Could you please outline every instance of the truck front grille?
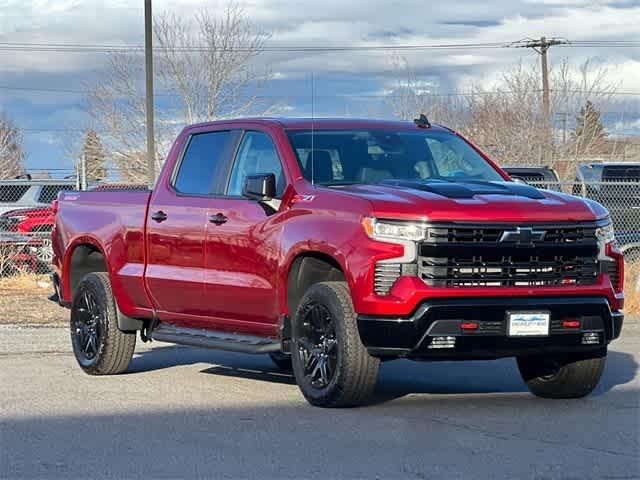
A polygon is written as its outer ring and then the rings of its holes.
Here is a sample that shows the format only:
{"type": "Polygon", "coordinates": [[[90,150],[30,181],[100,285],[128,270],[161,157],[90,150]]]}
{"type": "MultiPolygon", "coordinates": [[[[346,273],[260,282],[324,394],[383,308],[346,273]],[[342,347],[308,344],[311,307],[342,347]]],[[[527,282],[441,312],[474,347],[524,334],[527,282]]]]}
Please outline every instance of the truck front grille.
{"type": "MultiPolygon", "coordinates": [[[[505,231],[512,230],[518,226],[481,226],[477,227],[455,226],[429,228],[426,243],[435,244],[485,244],[489,245],[497,244],[505,231]]],[[[530,227],[537,231],[544,230],[545,234],[544,239],[537,244],[546,245],[580,243],[592,244],[595,240],[596,225],[577,225],[579,226],[561,227],[555,226],[551,227],[537,226],[530,227]]]]}
{"type": "Polygon", "coordinates": [[[419,245],[418,275],[427,285],[435,287],[542,286],[583,285],[596,283],[600,271],[597,257],[598,251],[594,225],[566,226],[519,226],[536,232],[534,239],[521,235],[510,236],[508,242],[501,241],[504,232],[513,232],[518,226],[500,226],[478,227],[457,225],[430,227],[427,240],[419,245]]]}

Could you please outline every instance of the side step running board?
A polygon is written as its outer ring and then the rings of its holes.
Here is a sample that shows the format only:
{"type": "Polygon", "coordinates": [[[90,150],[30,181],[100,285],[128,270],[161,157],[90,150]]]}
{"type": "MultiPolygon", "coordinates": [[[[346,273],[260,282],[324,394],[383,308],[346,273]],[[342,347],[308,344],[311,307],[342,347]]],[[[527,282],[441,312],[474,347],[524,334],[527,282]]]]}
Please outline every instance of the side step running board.
{"type": "Polygon", "coordinates": [[[225,332],[219,332],[201,329],[192,329],[174,326],[169,324],[161,323],[157,328],[152,331],[151,336],[154,340],[165,342],[187,345],[197,347],[218,349],[246,353],[260,354],[272,352],[276,352],[281,350],[281,345],[280,340],[261,337],[241,335],[225,332]]]}

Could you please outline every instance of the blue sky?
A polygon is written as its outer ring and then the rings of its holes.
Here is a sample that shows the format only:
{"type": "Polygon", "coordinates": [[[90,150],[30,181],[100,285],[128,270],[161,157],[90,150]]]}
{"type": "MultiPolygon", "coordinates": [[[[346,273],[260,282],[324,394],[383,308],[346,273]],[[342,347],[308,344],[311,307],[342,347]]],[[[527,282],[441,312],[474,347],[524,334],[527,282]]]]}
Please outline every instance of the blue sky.
{"type": "MultiPolygon", "coordinates": [[[[322,2],[283,0],[246,0],[238,2],[256,26],[271,33],[270,44],[281,46],[298,45],[438,44],[443,43],[510,42],[526,37],[554,36],[577,40],[640,40],[640,1],[524,0],[433,2],[408,0],[400,1],[326,0],[322,2]]],[[[28,155],[27,166],[31,168],[71,168],[72,162],[65,150],[74,140],[74,129],[83,129],[88,124],[81,93],[19,90],[23,88],[80,91],[98,80],[107,66],[106,54],[0,51],[0,110],[6,111],[24,131],[28,155]]],[[[320,54],[266,53],[260,61],[269,65],[276,75],[262,93],[287,106],[284,113],[295,115],[309,115],[311,111],[310,73],[314,72],[316,91],[316,113],[320,115],[388,116],[389,112],[381,96],[397,79],[388,54],[370,51],[320,54]]],[[[143,44],[143,1],[0,0],[0,42],[111,44],[143,44]]],[[[464,91],[471,83],[494,84],[500,71],[519,61],[532,62],[538,60],[532,51],[515,49],[420,51],[407,54],[407,58],[422,80],[435,92],[464,91]]],[[[596,48],[556,47],[550,51],[552,64],[567,56],[575,66],[589,57],[595,65],[608,68],[610,80],[618,83],[620,92],[640,92],[640,48],[596,48]]],[[[640,133],[640,95],[619,96],[611,114],[604,115],[608,126],[624,133],[640,133]]],[[[213,12],[223,9],[226,3],[221,1],[154,0],[154,10],[188,14],[206,6],[213,12]]]]}

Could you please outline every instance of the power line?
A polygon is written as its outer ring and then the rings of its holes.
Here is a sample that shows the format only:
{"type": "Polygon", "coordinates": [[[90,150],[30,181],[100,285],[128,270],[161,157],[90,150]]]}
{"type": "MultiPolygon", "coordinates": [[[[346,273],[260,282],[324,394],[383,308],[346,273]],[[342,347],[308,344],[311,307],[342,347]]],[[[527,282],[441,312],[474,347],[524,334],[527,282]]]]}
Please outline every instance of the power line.
{"type": "MultiPolygon", "coordinates": [[[[475,42],[470,43],[417,44],[413,45],[326,45],[322,46],[316,45],[281,46],[273,45],[264,46],[260,51],[267,52],[299,52],[314,52],[318,53],[346,51],[350,52],[365,51],[391,51],[422,50],[482,49],[509,48],[510,42],[489,42],[485,43],[475,42]]],[[[129,44],[109,45],[87,44],[35,43],[0,42],[0,51],[35,52],[63,52],[82,53],[143,52],[144,45],[129,44]]],[[[207,46],[172,46],[168,47],[154,47],[154,51],[165,51],[169,49],[173,51],[184,52],[205,52],[212,49],[207,46]]],[[[255,51],[255,48],[247,47],[216,48],[219,52],[233,52],[243,53],[255,51]]]]}
{"type": "MultiPolygon", "coordinates": [[[[320,53],[333,52],[386,51],[436,50],[477,49],[496,49],[522,47],[524,43],[534,41],[530,39],[526,39],[513,42],[485,42],[425,44],[345,45],[266,45],[259,51],[268,52],[287,52],[291,53],[300,52],[320,53]]],[[[144,52],[144,45],[138,44],[101,44],[0,42],[0,51],[31,52],[91,53],[144,52]]],[[[614,47],[640,47],[640,41],[612,40],[579,40],[571,41],[563,39],[561,45],[567,47],[609,48],[614,47]]],[[[167,47],[154,47],[154,51],[164,51],[168,49],[180,52],[203,52],[211,50],[209,46],[179,46],[175,45],[167,47]]],[[[244,53],[255,51],[253,47],[230,47],[215,49],[221,51],[244,53]]]]}
{"type": "MultiPolygon", "coordinates": [[[[23,91],[39,93],[55,93],[86,94],[90,91],[84,90],[32,87],[24,87],[5,85],[0,85],[0,90],[19,91],[23,91]]],[[[494,90],[492,91],[458,92],[447,92],[441,93],[437,92],[429,93],[430,92],[415,94],[418,96],[432,96],[436,97],[459,96],[492,95],[490,94],[509,94],[514,92],[502,90],[494,90]]],[[[606,91],[573,89],[567,90],[550,89],[550,92],[575,93],[580,93],[598,95],[640,96],[640,91],[616,91],[612,92],[606,91]]],[[[336,94],[334,95],[317,95],[318,98],[388,98],[399,97],[399,95],[389,94],[336,94]]],[[[292,98],[308,98],[308,95],[248,95],[242,98],[272,99],[277,98],[285,99],[292,98]]],[[[180,93],[165,92],[156,92],[153,96],[160,97],[179,97],[180,93]]],[[[541,90],[534,90],[535,94],[541,92],[541,90]]]]}

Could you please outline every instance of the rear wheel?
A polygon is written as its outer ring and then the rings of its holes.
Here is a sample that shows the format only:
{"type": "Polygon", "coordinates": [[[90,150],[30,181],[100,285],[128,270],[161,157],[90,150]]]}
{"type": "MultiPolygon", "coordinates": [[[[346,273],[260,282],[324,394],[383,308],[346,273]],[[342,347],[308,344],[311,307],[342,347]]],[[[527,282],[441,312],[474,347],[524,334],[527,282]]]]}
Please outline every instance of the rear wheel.
{"type": "Polygon", "coordinates": [[[292,355],[293,371],[300,389],[307,400],[313,405],[325,407],[342,407],[355,406],[365,403],[372,393],[376,383],[379,364],[379,360],[369,355],[360,339],[357,327],[355,314],[348,289],[344,282],[323,282],[312,285],[303,297],[297,310],[293,324],[292,355]]]}
{"type": "Polygon", "coordinates": [[[536,396],[547,398],[579,398],[588,395],[595,389],[602,375],[606,359],[606,350],[595,354],[573,354],[539,357],[521,357],[517,359],[519,370],[529,389],[536,396]]]}
{"type": "Polygon", "coordinates": [[[72,302],[70,323],[72,344],[75,357],[79,365],[87,374],[94,375],[118,374],[126,370],[134,353],[136,338],[136,333],[126,333],[119,331],[117,324],[117,311],[109,280],[107,273],[88,273],[81,281],[77,288],[72,302]]]}

